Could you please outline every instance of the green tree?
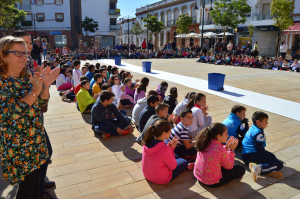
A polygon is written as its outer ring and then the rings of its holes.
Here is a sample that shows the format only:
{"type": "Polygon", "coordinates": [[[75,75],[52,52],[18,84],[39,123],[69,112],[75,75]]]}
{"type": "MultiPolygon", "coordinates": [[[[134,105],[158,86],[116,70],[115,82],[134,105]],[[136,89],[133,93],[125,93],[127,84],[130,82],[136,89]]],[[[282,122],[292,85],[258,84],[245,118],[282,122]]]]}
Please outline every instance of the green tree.
{"type": "Polygon", "coordinates": [[[164,27],[163,23],[160,21],[158,21],[156,16],[152,16],[149,14],[147,14],[147,17],[142,20],[147,24],[145,24],[143,25],[154,34],[155,38],[155,40],[154,47],[157,48],[158,34],[164,27]]]}
{"type": "Polygon", "coordinates": [[[0,3],[0,27],[5,29],[5,34],[9,34],[11,33],[18,27],[19,23],[23,22],[27,13],[22,10],[18,10],[15,6],[15,4],[19,2],[18,0],[1,0],[0,3]]]}
{"type": "MultiPolygon", "coordinates": [[[[182,34],[187,34],[188,32],[188,28],[190,24],[191,26],[193,18],[191,17],[187,14],[181,14],[183,15],[179,15],[176,21],[177,30],[176,28],[177,33],[182,34]]],[[[180,38],[180,46],[181,44],[181,36],[180,38]]]]}
{"type": "Polygon", "coordinates": [[[228,29],[230,27],[234,29],[238,27],[239,24],[242,24],[246,22],[246,15],[251,12],[251,7],[247,4],[247,0],[220,0],[215,2],[215,5],[214,10],[211,11],[211,15],[213,20],[216,25],[220,25],[222,27],[223,33],[223,41],[225,38],[225,33],[228,29]]]}
{"type": "Polygon", "coordinates": [[[278,49],[280,41],[281,36],[283,31],[289,28],[289,26],[293,25],[294,23],[292,15],[293,14],[294,6],[294,2],[290,0],[272,0],[270,10],[271,8],[271,16],[272,16],[274,21],[274,25],[280,29],[279,36],[277,40],[276,47],[276,54],[278,53],[278,49]]]}
{"type": "Polygon", "coordinates": [[[139,23],[134,23],[134,26],[133,24],[132,28],[130,32],[135,35],[138,36],[143,33],[145,32],[139,23]]]}
{"type": "Polygon", "coordinates": [[[94,21],[94,19],[87,17],[85,17],[84,22],[83,20],[81,25],[84,30],[86,33],[86,37],[87,37],[89,32],[96,32],[94,31],[99,30],[98,27],[99,26],[97,21],[94,21]]]}

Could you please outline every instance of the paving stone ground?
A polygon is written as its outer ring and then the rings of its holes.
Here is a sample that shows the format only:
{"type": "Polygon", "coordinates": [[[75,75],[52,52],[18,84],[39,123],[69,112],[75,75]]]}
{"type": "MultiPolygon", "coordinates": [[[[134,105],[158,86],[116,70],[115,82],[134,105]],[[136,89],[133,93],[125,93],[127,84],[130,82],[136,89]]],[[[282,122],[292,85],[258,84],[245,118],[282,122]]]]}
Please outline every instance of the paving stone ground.
{"type": "MultiPolygon", "coordinates": [[[[276,198],[280,199],[291,198],[295,199],[300,198],[300,122],[268,112],[269,118],[269,127],[265,130],[267,138],[267,150],[273,152],[277,157],[285,162],[285,167],[283,168],[284,178],[280,180],[273,179],[269,177],[260,177],[257,183],[253,182],[248,169],[241,182],[233,183],[214,189],[200,185],[193,176],[192,171],[186,171],[173,181],[165,185],[156,185],[144,179],[141,168],[142,147],[134,142],[139,133],[136,129],[132,135],[116,137],[111,137],[105,140],[95,137],[90,124],[90,115],[83,115],[78,112],[74,103],[62,102],[55,87],[51,86],[51,96],[48,111],[45,115],[45,127],[49,135],[53,148],[52,163],[49,167],[47,177],[56,182],[57,187],[53,193],[60,199],[88,199],[111,198],[193,198],[276,198]]],[[[220,72],[226,74],[225,84],[248,90],[289,100],[300,103],[300,73],[243,68],[228,66],[217,66],[206,64],[195,63],[196,59],[157,59],[152,61],[152,68],[160,70],[203,79],[207,79],[207,73],[214,72],[220,72]]],[[[212,117],[214,122],[222,122],[228,115],[235,102],[206,93],[207,97],[207,102],[210,108],[209,113],[212,117]]],[[[14,198],[17,188],[0,181],[0,197],[5,198],[14,198]]],[[[176,86],[179,92],[179,102],[188,91],[202,92],[169,81],[169,87],[176,86]]],[[[150,77],[150,84],[147,90],[156,89],[156,85],[163,80],[150,77]]],[[[246,105],[248,119],[258,109],[246,105]]],[[[122,60],[126,62],[141,66],[142,60],[122,60]]],[[[236,164],[242,165],[240,152],[236,152],[236,164]]],[[[133,73],[134,78],[140,78],[145,75],[133,73]]],[[[88,61],[94,64],[95,61],[88,61]]]]}

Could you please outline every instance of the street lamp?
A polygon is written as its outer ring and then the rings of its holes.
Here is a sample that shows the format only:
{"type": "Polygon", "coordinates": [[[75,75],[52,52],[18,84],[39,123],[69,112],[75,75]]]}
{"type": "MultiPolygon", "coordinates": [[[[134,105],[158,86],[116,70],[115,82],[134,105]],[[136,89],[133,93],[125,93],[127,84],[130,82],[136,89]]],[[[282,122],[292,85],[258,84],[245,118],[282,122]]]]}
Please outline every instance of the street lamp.
{"type": "MultiPolygon", "coordinates": [[[[201,24],[202,22],[201,33],[201,50],[203,47],[203,38],[204,22],[204,17],[205,5],[205,1],[207,0],[202,0],[202,20],[201,24]]],[[[194,9],[197,10],[198,8],[197,4],[197,0],[195,0],[195,5],[194,9]]],[[[211,2],[211,8],[208,10],[211,11],[213,10],[212,5],[212,0],[210,0],[211,2]]]]}
{"type": "Polygon", "coordinates": [[[123,17],[122,20],[122,24],[124,24],[124,23],[123,19],[127,19],[128,28],[127,33],[127,40],[128,38],[127,42],[129,45],[129,26],[130,16],[126,16],[128,17],[123,17]]]}

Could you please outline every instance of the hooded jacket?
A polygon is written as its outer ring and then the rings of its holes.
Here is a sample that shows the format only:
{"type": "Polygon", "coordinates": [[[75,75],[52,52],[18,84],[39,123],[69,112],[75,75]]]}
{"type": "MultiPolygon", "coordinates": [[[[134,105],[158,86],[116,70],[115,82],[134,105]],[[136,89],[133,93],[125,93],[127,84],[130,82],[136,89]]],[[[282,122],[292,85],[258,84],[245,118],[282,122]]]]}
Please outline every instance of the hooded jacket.
{"type": "Polygon", "coordinates": [[[169,182],[171,180],[172,176],[172,170],[173,170],[177,167],[177,163],[175,158],[174,149],[168,146],[163,142],[159,142],[154,146],[150,148],[149,148],[145,145],[143,146],[142,165],[142,170],[144,175],[146,179],[156,184],[165,184],[169,182]]]}

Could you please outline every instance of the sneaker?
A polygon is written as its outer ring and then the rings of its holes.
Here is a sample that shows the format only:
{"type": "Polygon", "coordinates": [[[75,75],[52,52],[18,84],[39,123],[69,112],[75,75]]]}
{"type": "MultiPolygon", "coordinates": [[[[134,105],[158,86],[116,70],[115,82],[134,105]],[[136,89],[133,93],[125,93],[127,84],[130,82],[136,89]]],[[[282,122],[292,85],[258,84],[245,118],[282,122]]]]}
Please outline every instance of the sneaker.
{"type": "Polygon", "coordinates": [[[273,178],[277,179],[281,179],[283,177],[283,173],[279,171],[275,171],[271,172],[267,174],[266,175],[273,178]]]}
{"type": "Polygon", "coordinates": [[[105,139],[111,136],[109,133],[102,133],[102,138],[105,139]]]}
{"type": "Polygon", "coordinates": [[[261,165],[257,165],[256,163],[249,163],[249,168],[251,172],[253,180],[256,182],[257,182],[257,179],[261,172],[261,165]]]}
{"type": "Polygon", "coordinates": [[[189,170],[193,170],[194,168],[194,163],[189,163],[187,169],[189,170]]]}

